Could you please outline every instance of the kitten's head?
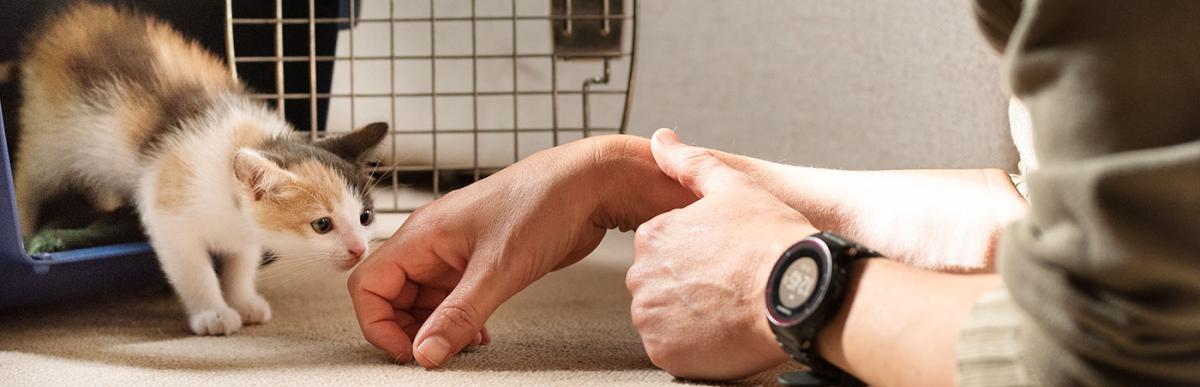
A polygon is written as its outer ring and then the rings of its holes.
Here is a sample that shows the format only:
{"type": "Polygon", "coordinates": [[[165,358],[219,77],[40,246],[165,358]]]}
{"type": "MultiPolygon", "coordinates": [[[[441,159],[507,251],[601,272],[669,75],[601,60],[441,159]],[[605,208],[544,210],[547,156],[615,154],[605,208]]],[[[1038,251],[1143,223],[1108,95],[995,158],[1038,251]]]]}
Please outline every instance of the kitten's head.
{"type": "Polygon", "coordinates": [[[388,129],[385,123],[374,123],[343,136],[309,143],[287,139],[271,139],[256,149],[246,148],[238,150],[233,159],[234,173],[241,185],[239,203],[250,208],[249,213],[262,231],[264,248],[273,252],[280,260],[327,261],[339,269],[349,269],[368,253],[369,227],[374,217],[373,203],[369,191],[370,176],[364,169],[363,156],[386,136],[388,129]]]}

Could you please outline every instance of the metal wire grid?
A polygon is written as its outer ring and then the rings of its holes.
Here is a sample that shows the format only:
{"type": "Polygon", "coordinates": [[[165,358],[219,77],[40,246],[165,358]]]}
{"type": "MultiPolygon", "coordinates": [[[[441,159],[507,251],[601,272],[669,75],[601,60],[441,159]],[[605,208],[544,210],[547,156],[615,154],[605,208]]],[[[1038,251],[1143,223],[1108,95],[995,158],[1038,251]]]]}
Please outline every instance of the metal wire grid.
{"type": "Polygon", "coordinates": [[[396,17],[396,0],[388,0],[388,17],[358,17],[358,0],[345,1],[349,11],[345,17],[316,17],[316,0],[307,0],[307,18],[284,17],[284,0],[274,0],[274,18],[247,18],[234,15],[233,0],[226,0],[225,29],[227,63],[234,78],[238,78],[238,65],[250,63],[274,63],[275,93],[254,93],[251,97],[272,101],[282,117],[289,101],[307,101],[310,127],[304,129],[312,140],[335,134],[318,129],[318,100],[348,99],[350,109],[349,128],[358,128],[356,101],[365,98],[390,98],[389,123],[391,128],[389,161],[372,167],[374,173],[389,185],[391,207],[377,203],[379,212],[412,212],[416,206],[402,206],[398,200],[402,173],[429,172],[433,196],[443,194],[442,176],[444,167],[438,161],[438,138],[440,134],[465,133],[472,135],[472,162],[469,168],[471,181],[478,181],[487,171],[480,167],[480,133],[511,133],[513,137],[512,163],[521,159],[519,135],[523,133],[550,132],[553,146],[560,145],[560,133],[579,132],[585,137],[598,133],[625,133],[632,95],[636,46],[636,0],[553,0],[555,10],[546,15],[518,15],[518,0],[508,0],[511,13],[507,16],[481,16],[476,14],[478,0],[470,0],[470,16],[436,16],[435,0],[429,0],[429,14],[416,17],[396,17]],[[623,40],[616,52],[558,52],[557,47],[549,52],[521,52],[518,25],[519,21],[548,21],[552,27],[548,34],[573,35],[577,21],[589,21],[602,25],[601,35],[609,35],[613,23],[622,23],[625,33],[629,35],[627,52],[623,40]],[[235,26],[274,26],[274,53],[240,56],[235,50],[235,26]],[[429,98],[431,115],[429,130],[397,130],[396,104],[397,98],[429,98]],[[479,54],[477,27],[480,21],[507,21],[511,26],[511,51],[507,54],[479,54]],[[482,96],[512,96],[512,127],[508,129],[480,128],[478,99],[482,96]],[[438,54],[436,25],[441,22],[470,22],[470,54],[438,54]],[[437,90],[437,61],[471,60],[471,91],[451,92],[437,90]],[[438,128],[438,97],[471,97],[472,128],[438,128]],[[411,23],[429,23],[429,53],[425,55],[397,55],[396,50],[396,26],[411,23]],[[510,91],[481,91],[479,87],[479,59],[510,59],[512,67],[510,91]],[[355,29],[364,23],[387,23],[389,53],[385,55],[359,55],[355,48],[355,29]],[[422,92],[397,92],[396,87],[397,63],[404,61],[429,61],[430,90],[422,92]],[[388,61],[389,93],[356,91],[356,62],[388,61]],[[521,127],[519,119],[519,96],[547,96],[551,98],[550,128],[521,127]],[[518,81],[518,59],[548,58],[550,65],[550,90],[523,90],[518,81]],[[317,55],[316,27],[321,24],[347,25],[349,55],[317,55]],[[431,163],[414,165],[402,163],[397,152],[397,136],[430,134],[431,163]],[[617,127],[592,127],[591,100],[592,95],[615,95],[624,98],[617,127]],[[346,64],[350,77],[348,93],[318,92],[317,62],[332,62],[336,65],[346,64]],[[567,60],[599,62],[600,73],[583,81],[578,89],[559,87],[559,63],[567,60]],[[284,25],[307,25],[308,55],[284,55],[284,25]],[[308,62],[308,91],[304,93],[288,92],[285,87],[285,62],[308,62]],[[581,125],[576,127],[560,126],[560,98],[564,95],[579,95],[581,102],[581,125]],[[613,62],[628,61],[623,87],[613,80],[613,62]],[[577,13],[575,4],[590,3],[592,9],[602,9],[600,14],[577,13]],[[621,14],[611,14],[613,8],[621,10],[621,14]],[[611,3],[625,1],[617,8],[611,3]],[[618,86],[597,89],[601,85],[618,86]]]}

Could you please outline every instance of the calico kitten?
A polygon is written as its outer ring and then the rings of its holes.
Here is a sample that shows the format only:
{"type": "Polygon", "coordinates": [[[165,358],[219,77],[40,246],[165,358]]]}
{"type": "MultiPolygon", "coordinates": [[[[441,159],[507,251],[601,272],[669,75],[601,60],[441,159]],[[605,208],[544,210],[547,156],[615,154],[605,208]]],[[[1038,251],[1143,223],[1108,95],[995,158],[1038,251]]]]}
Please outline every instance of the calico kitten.
{"type": "Polygon", "coordinates": [[[20,112],[24,130],[17,153],[15,185],[23,234],[35,230],[41,201],[69,189],[87,192],[100,210],[112,210],[127,202],[136,206],[161,266],[189,315],[191,330],[197,334],[231,334],[246,324],[263,323],[271,318],[271,308],[255,289],[256,268],[266,250],[281,260],[324,260],[345,271],[367,253],[368,227],[373,218],[368,179],[359,158],[386,136],[387,126],[379,122],[338,138],[308,143],[296,137],[293,128],[268,108],[248,97],[244,86],[232,78],[221,61],[162,22],[130,11],[102,5],[82,4],[66,10],[33,35],[20,68],[25,102],[20,112]],[[223,258],[220,281],[214,270],[210,252],[223,258]]]}

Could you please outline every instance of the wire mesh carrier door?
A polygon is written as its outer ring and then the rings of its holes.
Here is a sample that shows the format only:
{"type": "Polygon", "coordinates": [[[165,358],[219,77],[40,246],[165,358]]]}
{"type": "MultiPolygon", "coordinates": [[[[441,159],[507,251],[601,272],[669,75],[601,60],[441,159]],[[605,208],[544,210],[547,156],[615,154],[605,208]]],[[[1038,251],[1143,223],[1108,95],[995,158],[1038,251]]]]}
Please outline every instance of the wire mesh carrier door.
{"type": "Polygon", "coordinates": [[[380,212],[408,212],[445,192],[477,180],[536,151],[576,139],[601,133],[624,133],[632,94],[636,29],[635,0],[274,0],[273,11],[260,0],[241,0],[258,4],[243,7],[237,0],[226,0],[226,57],[234,76],[246,80],[257,98],[265,100],[313,139],[337,135],[371,122],[389,122],[392,133],[374,153],[373,171],[381,182],[373,192],[380,212]]]}

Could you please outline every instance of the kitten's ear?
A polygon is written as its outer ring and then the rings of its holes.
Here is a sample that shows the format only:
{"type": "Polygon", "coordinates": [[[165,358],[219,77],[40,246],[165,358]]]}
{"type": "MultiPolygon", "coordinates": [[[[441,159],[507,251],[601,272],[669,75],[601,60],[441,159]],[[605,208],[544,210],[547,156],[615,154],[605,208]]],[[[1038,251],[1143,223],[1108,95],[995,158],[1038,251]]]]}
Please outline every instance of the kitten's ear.
{"type": "Polygon", "coordinates": [[[255,200],[261,200],[264,194],[271,193],[284,185],[294,181],[295,175],[281,168],[274,162],[263,156],[260,152],[246,148],[236,151],[233,160],[233,166],[235,177],[249,189],[253,191],[255,200]]]}
{"type": "Polygon", "coordinates": [[[350,133],[339,137],[319,141],[313,144],[349,161],[356,162],[368,151],[380,143],[388,133],[388,125],[383,122],[376,122],[354,131],[350,133]]]}

